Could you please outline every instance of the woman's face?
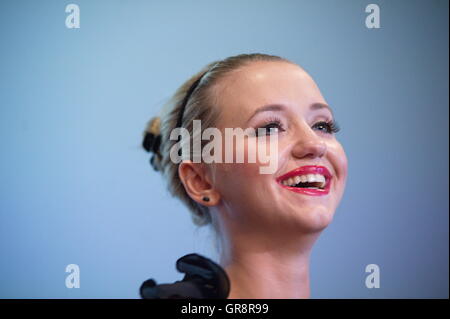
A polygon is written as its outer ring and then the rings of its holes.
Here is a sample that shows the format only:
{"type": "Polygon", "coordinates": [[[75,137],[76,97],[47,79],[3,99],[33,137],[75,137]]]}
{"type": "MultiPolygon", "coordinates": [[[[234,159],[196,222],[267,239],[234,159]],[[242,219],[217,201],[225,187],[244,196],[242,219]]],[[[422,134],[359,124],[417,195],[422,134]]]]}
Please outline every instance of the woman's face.
{"type": "Polygon", "coordinates": [[[344,192],[347,173],[347,159],[344,151],[328,123],[334,121],[332,112],[325,106],[326,102],[312,78],[298,66],[284,62],[254,62],[228,75],[217,84],[215,92],[221,114],[216,126],[224,133],[224,128],[267,128],[267,136],[248,137],[245,143],[245,151],[255,151],[248,139],[266,140],[270,144],[268,128],[277,128],[278,143],[277,152],[278,166],[273,174],[261,174],[260,168],[268,163],[247,163],[247,156],[245,163],[214,163],[209,166],[213,186],[220,195],[219,207],[223,218],[249,231],[276,229],[283,231],[290,229],[297,231],[312,232],[321,230],[329,224],[344,192]],[[284,184],[306,181],[311,173],[318,181],[291,187],[284,184]],[[324,185],[322,175],[326,178],[324,185]]]}

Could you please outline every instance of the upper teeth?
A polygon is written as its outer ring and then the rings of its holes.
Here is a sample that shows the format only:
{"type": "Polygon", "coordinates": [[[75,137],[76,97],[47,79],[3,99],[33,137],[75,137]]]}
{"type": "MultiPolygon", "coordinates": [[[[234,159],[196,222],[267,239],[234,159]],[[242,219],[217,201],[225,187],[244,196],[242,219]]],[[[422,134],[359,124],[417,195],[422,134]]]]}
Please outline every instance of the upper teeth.
{"type": "Polygon", "coordinates": [[[301,175],[289,178],[282,181],[282,184],[286,186],[293,186],[301,182],[304,183],[308,182],[309,183],[317,182],[321,183],[320,187],[322,188],[324,187],[326,183],[326,177],[320,174],[308,174],[306,175],[301,175]]]}

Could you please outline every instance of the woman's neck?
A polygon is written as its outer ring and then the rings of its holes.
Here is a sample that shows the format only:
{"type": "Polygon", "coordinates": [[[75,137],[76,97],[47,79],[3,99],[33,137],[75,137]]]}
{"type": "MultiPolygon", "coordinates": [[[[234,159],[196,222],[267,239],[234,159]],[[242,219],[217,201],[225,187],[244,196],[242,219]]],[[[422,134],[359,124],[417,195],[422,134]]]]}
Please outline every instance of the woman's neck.
{"type": "Polygon", "coordinates": [[[311,234],[289,239],[278,237],[267,236],[263,238],[251,237],[240,238],[230,237],[235,239],[222,247],[221,264],[225,269],[230,279],[231,287],[229,299],[257,298],[266,299],[284,298],[288,299],[310,298],[309,265],[311,248],[319,234],[311,234]]]}

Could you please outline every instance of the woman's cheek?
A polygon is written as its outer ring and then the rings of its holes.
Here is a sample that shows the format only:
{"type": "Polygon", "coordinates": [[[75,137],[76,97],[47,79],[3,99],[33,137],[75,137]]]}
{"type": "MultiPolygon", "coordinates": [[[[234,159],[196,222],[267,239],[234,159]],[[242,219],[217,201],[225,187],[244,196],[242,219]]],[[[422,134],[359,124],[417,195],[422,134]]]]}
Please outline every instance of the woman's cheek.
{"type": "MultiPolygon", "coordinates": [[[[270,151],[270,147],[268,143],[261,143],[261,140],[253,139],[251,142],[249,137],[242,143],[243,147],[233,147],[233,163],[220,163],[216,164],[216,171],[217,181],[221,184],[221,189],[227,192],[232,191],[238,191],[242,194],[247,193],[251,194],[256,189],[264,190],[264,186],[270,186],[270,180],[272,180],[275,173],[269,174],[262,174],[260,169],[266,167],[270,164],[260,161],[257,151],[269,153],[270,151]],[[237,162],[238,159],[244,159],[240,162],[237,162]]],[[[278,161],[279,154],[278,147],[274,152],[272,146],[272,157],[276,156],[278,161]]],[[[225,156],[223,156],[224,162],[225,160],[225,156]]],[[[223,150],[225,151],[225,146],[223,150]]]]}
{"type": "Polygon", "coordinates": [[[348,171],[348,160],[345,152],[341,144],[336,140],[334,142],[329,144],[328,149],[328,158],[332,166],[334,171],[336,184],[335,189],[337,192],[337,201],[339,202],[343,195],[345,188],[348,171]]]}
{"type": "Polygon", "coordinates": [[[336,140],[331,146],[330,148],[330,152],[332,159],[332,163],[331,163],[334,167],[339,179],[341,179],[345,184],[345,181],[347,177],[348,171],[348,160],[346,154],[342,145],[336,140]]]}
{"type": "Polygon", "coordinates": [[[232,163],[224,163],[225,170],[230,173],[232,172],[239,180],[241,176],[250,179],[258,178],[260,174],[260,167],[267,164],[259,160],[262,158],[258,153],[258,151],[268,151],[268,146],[264,145],[264,149],[262,149],[260,144],[257,139],[253,138],[247,138],[234,144],[232,148],[233,150],[232,163]]]}

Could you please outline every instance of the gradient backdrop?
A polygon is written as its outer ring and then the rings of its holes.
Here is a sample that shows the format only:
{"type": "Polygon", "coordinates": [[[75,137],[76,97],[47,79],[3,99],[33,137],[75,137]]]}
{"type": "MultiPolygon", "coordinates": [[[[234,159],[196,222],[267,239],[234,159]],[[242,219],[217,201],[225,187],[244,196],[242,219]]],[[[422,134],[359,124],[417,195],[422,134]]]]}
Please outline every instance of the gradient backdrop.
{"type": "Polygon", "coordinates": [[[313,298],[448,298],[449,270],[449,102],[448,1],[269,1],[265,0],[227,1],[6,1],[0,2],[0,298],[138,298],[138,289],[143,280],[153,277],[160,283],[180,280],[183,276],[175,270],[175,260],[186,253],[197,252],[216,259],[209,230],[195,228],[185,207],[166,192],[162,178],[149,167],[147,154],[140,148],[142,132],[148,119],[157,113],[176,88],[206,64],[214,60],[241,53],[258,52],[280,55],[301,64],[315,79],[334,111],[342,129],[338,136],[349,157],[349,176],[345,196],[333,222],[316,244],[311,261],[311,292],[313,298]],[[381,288],[368,290],[365,285],[365,266],[374,263],[380,266],[381,288]],[[81,29],[67,29],[65,8],[68,3],[78,4],[81,11],[81,29]],[[381,29],[367,29],[365,7],[371,3],[379,4],[381,12],[381,29]],[[73,263],[80,265],[80,289],[67,289],[65,266],[73,263]]]}

